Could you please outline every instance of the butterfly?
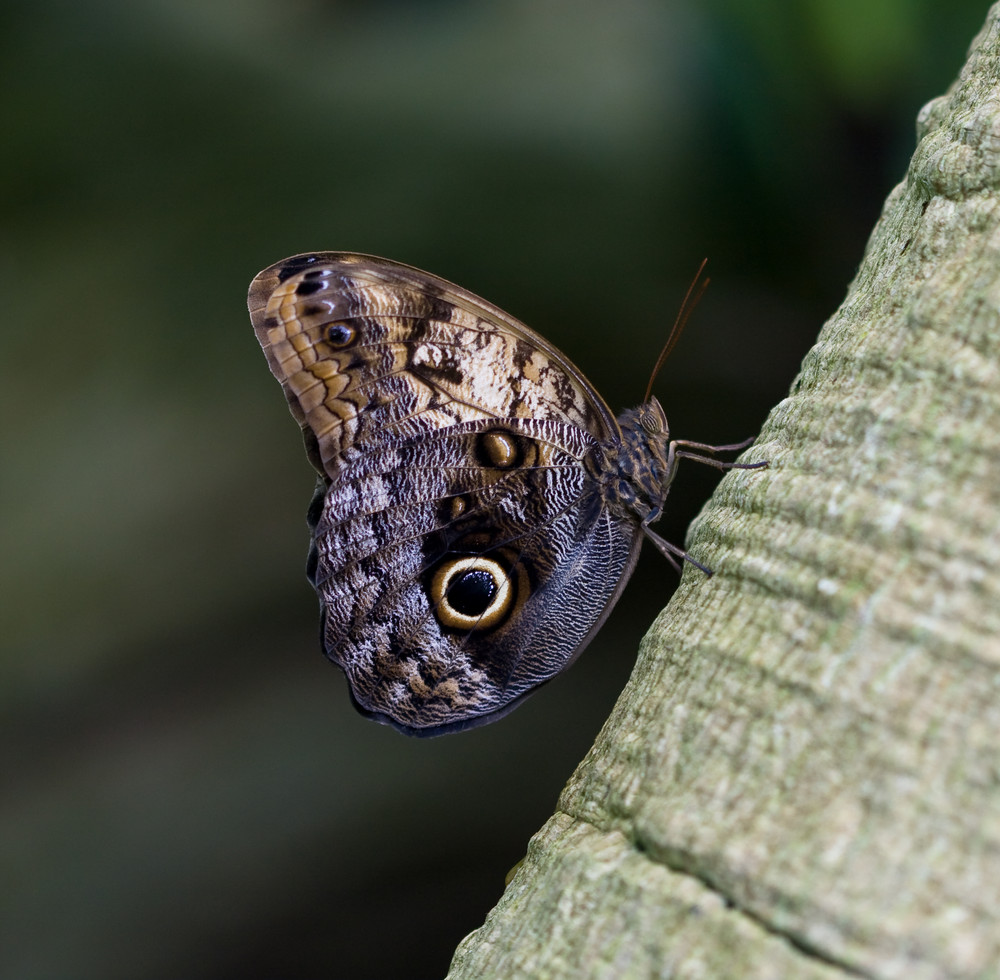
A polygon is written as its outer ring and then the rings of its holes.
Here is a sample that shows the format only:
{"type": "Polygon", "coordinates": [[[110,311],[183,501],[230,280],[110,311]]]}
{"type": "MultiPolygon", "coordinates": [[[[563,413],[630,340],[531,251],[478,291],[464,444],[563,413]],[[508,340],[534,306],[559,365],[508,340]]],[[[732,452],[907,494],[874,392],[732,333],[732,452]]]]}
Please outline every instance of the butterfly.
{"type": "MultiPolygon", "coordinates": [[[[678,558],[708,569],[652,532],[682,457],[725,469],[764,466],[719,461],[711,454],[748,445],[713,446],[671,439],[664,410],[649,389],[642,404],[615,417],[593,386],[559,350],[500,308],[441,278],[391,260],[356,253],[323,252],[294,255],[259,272],[249,288],[248,307],[257,338],[304,434],[307,455],[319,477],[308,515],[311,542],[306,572],[319,597],[324,651],[346,674],[353,701],[361,713],[410,735],[439,735],[494,721],[575,660],[605,621],[632,572],[645,537],[679,568],[678,558]]],[[[656,367],[654,376],[684,324],[681,314],[656,367]]]]}

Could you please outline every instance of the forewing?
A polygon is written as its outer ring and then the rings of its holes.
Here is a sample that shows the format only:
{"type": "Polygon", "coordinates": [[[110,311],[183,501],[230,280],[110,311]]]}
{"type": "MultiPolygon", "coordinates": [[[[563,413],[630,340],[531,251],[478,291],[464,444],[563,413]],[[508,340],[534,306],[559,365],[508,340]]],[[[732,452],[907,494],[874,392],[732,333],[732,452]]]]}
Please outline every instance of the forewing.
{"type": "Polygon", "coordinates": [[[556,418],[579,427],[602,440],[617,434],[617,422],[599,395],[567,358],[533,331],[488,302],[449,282],[396,262],[354,253],[309,253],[285,259],[260,273],[251,284],[248,301],[252,322],[272,371],[283,386],[292,411],[306,433],[314,464],[329,477],[335,477],[345,452],[352,448],[376,448],[464,422],[488,418],[556,418]]]}

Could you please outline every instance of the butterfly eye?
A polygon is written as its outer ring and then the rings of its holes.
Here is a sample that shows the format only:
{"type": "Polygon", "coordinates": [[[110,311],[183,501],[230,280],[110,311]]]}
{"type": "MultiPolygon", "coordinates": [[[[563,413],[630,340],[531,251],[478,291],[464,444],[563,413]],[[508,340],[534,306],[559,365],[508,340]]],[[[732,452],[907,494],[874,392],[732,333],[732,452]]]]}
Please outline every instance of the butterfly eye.
{"type": "Polygon", "coordinates": [[[326,328],[326,338],[328,343],[335,348],[342,348],[348,346],[354,339],[356,335],[356,329],[351,325],[343,321],[340,321],[329,324],[326,328]]]}
{"type": "Polygon", "coordinates": [[[651,435],[660,435],[668,432],[667,420],[657,399],[653,398],[638,409],[638,420],[643,429],[651,435]]]}
{"type": "Polygon", "coordinates": [[[465,557],[444,562],[434,575],[431,587],[432,598],[441,624],[454,629],[479,630],[492,628],[500,623],[510,608],[515,594],[509,577],[503,566],[493,559],[465,557]]]}
{"type": "Polygon", "coordinates": [[[640,414],[639,419],[640,424],[644,430],[652,435],[658,434],[661,430],[659,420],[651,413],[645,412],[640,414]]]}

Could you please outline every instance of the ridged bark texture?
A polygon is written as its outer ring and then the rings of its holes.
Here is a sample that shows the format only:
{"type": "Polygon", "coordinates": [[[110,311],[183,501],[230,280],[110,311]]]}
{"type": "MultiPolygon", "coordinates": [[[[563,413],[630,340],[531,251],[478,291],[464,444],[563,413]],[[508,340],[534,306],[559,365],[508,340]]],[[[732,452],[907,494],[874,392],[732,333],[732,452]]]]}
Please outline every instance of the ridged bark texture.
{"type": "Polygon", "coordinates": [[[459,945],[449,978],[837,977],[934,978],[1000,974],[1000,157],[1000,5],[993,8],[956,84],[919,113],[918,144],[904,181],[890,195],[846,299],[823,329],[788,397],[773,410],[749,459],[770,459],[770,470],[728,474],[692,529],[690,548],[717,571],[711,580],[688,568],[677,594],[646,637],[631,680],[592,749],[563,792],[558,811],[532,840],[525,860],[484,925],[459,945]]]}

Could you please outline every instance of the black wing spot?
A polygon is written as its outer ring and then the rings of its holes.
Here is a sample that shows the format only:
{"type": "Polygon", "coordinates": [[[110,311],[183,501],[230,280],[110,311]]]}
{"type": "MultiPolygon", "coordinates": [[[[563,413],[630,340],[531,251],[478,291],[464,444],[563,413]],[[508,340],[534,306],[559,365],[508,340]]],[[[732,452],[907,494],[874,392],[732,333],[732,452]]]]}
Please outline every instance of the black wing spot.
{"type": "Polygon", "coordinates": [[[459,386],[465,381],[465,373],[459,368],[446,362],[440,365],[433,365],[424,363],[413,369],[415,373],[429,380],[436,379],[440,383],[459,386]]]}
{"type": "Polygon", "coordinates": [[[455,308],[453,304],[437,295],[427,295],[426,302],[427,309],[424,318],[430,320],[438,321],[446,323],[450,322],[455,308]]]}
{"type": "Polygon", "coordinates": [[[455,577],[448,588],[447,595],[448,602],[459,613],[466,616],[480,616],[488,609],[498,589],[496,581],[491,573],[481,568],[475,568],[455,577]]]}
{"type": "MultiPolygon", "coordinates": [[[[301,255],[290,260],[277,271],[277,276],[280,282],[284,282],[302,272],[319,261],[319,257],[315,255],[301,255]]],[[[320,274],[321,270],[314,270],[316,272],[320,274]]]]}

